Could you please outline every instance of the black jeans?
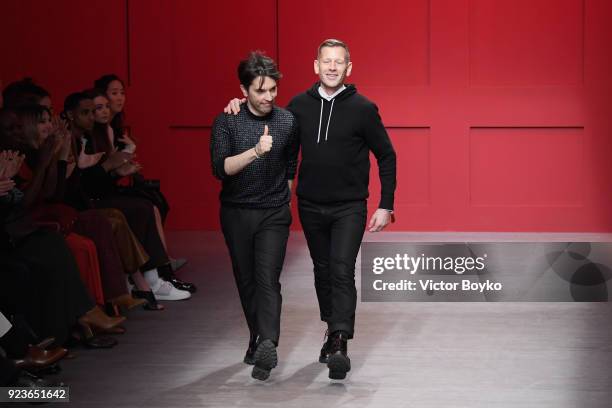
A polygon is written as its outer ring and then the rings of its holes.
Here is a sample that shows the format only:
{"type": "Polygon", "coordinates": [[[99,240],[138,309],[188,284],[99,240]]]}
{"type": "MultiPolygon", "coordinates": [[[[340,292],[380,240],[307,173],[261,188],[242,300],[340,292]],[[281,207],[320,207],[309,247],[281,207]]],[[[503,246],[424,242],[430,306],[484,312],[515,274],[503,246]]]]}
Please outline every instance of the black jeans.
{"type": "Polygon", "coordinates": [[[269,339],[278,344],[280,329],[280,319],[282,299],[279,279],[284,260],[291,221],[291,212],[287,204],[281,207],[268,209],[247,209],[222,206],[220,211],[221,225],[232,262],[233,271],[243,309],[250,332],[264,339],[269,339]]]}
{"type": "Polygon", "coordinates": [[[12,361],[4,357],[0,356],[0,386],[4,387],[9,385],[13,383],[13,382],[17,380],[19,374],[19,370],[15,366],[12,361]]]}
{"type": "Polygon", "coordinates": [[[357,295],[355,284],[355,264],[365,228],[367,215],[366,201],[353,201],[340,203],[326,204],[314,203],[300,198],[299,203],[299,214],[314,267],[315,285],[320,311],[321,320],[327,322],[330,333],[340,330],[348,332],[349,338],[353,338],[357,295]]]}

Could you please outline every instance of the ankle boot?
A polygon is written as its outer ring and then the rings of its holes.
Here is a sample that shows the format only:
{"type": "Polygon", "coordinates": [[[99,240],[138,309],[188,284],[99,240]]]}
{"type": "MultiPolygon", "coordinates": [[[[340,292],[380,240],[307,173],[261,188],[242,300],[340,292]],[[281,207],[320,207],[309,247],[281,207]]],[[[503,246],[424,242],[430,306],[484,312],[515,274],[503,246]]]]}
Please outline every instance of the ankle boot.
{"type": "Polygon", "coordinates": [[[329,335],[329,331],[327,329],[324,336],[324,343],[321,349],[319,358],[319,362],[327,364],[331,352],[332,340],[332,336],[329,335]]]}
{"type": "Polygon", "coordinates": [[[332,341],[327,365],[329,369],[329,379],[345,379],[347,371],[350,371],[350,360],[347,353],[348,334],[343,331],[337,331],[332,334],[332,341]]]}
{"type": "Polygon", "coordinates": [[[262,340],[259,338],[254,356],[254,365],[251,376],[257,380],[264,381],[269,378],[271,369],[277,366],[278,359],[276,350],[276,346],[272,340],[268,339],[262,340]]]}

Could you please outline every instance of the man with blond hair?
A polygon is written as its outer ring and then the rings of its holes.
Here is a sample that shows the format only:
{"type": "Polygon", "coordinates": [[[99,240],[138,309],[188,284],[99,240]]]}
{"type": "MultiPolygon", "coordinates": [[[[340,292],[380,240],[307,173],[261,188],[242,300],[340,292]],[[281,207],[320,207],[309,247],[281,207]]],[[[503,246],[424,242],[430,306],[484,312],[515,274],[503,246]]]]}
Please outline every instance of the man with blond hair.
{"type": "MultiPolygon", "coordinates": [[[[319,306],[321,320],[327,323],[327,339],[322,348],[319,361],[327,364],[331,379],[344,379],[351,366],[347,348],[348,340],[353,338],[357,297],[355,282],[355,265],[367,220],[367,204],[370,166],[369,153],[373,153],[377,161],[381,186],[381,195],[377,209],[367,223],[368,231],[377,232],[385,228],[393,217],[394,194],[396,185],[396,154],[380,117],[377,106],[359,93],[354,85],[344,83],[353,69],[348,46],[338,39],[328,39],[319,44],[313,70],[320,78],[309,90],[294,97],[286,108],[295,115],[299,126],[299,138],[302,155],[298,176],[297,190],[299,215],[314,266],[315,285],[319,306]]],[[[235,99],[226,108],[226,112],[238,112],[240,101],[235,99]]]]}

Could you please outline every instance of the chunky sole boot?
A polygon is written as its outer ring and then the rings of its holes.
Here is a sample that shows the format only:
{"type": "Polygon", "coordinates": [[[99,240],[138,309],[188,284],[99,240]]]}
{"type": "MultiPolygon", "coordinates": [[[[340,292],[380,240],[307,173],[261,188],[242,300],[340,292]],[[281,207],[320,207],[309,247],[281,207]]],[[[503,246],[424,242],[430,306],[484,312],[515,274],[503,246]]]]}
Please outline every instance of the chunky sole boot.
{"type": "Polygon", "coordinates": [[[336,353],[328,357],[327,367],[329,368],[329,378],[338,380],[345,379],[347,372],[349,372],[351,368],[350,361],[349,357],[341,352],[336,353]]]}
{"type": "Polygon", "coordinates": [[[251,376],[257,380],[264,381],[269,378],[270,372],[272,368],[276,367],[278,359],[275,345],[271,340],[267,339],[259,343],[254,355],[254,365],[251,376]]]}

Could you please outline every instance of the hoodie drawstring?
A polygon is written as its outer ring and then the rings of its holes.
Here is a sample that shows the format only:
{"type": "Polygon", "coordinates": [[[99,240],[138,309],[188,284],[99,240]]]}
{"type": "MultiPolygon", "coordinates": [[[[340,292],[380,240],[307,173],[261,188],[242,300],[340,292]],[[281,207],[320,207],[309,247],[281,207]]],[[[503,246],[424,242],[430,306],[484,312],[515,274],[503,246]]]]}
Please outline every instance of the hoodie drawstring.
{"type": "Polygon", "coordinates": [[[331,120],[332,113],[335,100],[336,99],[332,99],[328,121],[326,129],[325,140],[326,141],[327,141],[328,131],[331,120]]]}
{"type": "Polygon", "coordinates": [[[320,118],[318,132],[317,140],[317,144],[319,143],[320,139],[321,126],[322,122],[323,104],[323,99],[320,99],[321,104],[320,111],[320,118]]]}
{"type": "MultiPolygon", "coordinates": [[[[317,143],[318,145],[320,142],[320,138],[322,121],[322,117],[324,104],[323,99],[320,99],[321,103],[320,114],[319,126],[318,130],[317,143]]],[[[328,139],[328,133],[329,127],[331,120],[335,98],[331,100],[330,114],[329,112],[328,122],[326,128],[325,137],[325,141],[329,140],[328,139]]]]}

